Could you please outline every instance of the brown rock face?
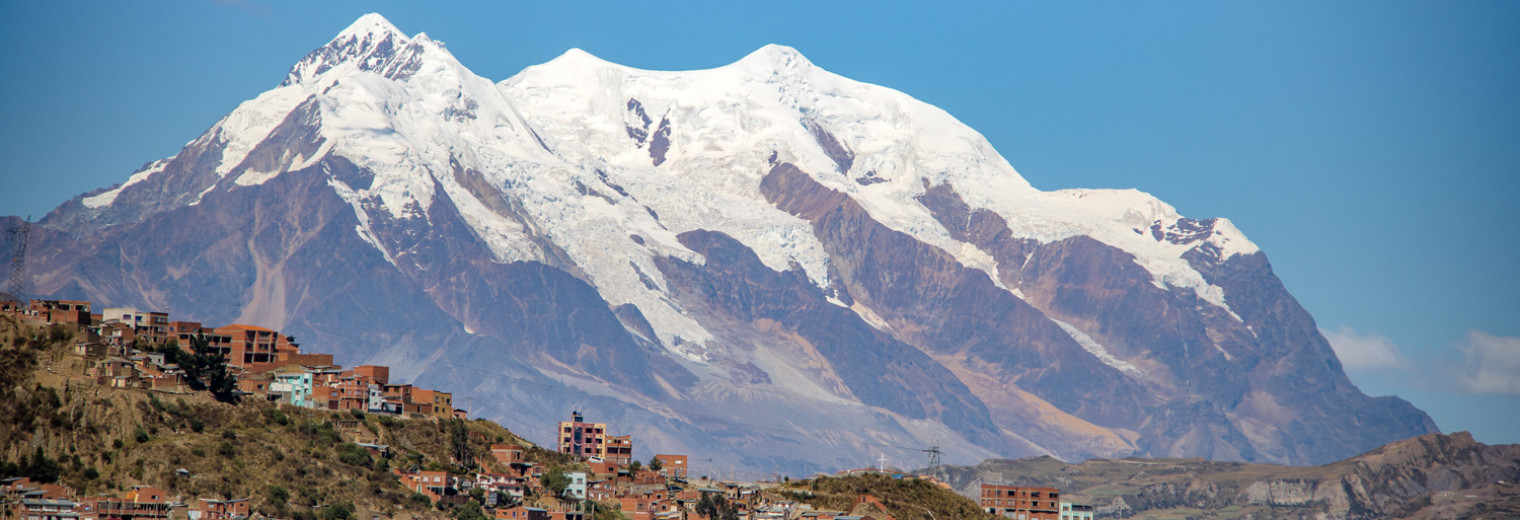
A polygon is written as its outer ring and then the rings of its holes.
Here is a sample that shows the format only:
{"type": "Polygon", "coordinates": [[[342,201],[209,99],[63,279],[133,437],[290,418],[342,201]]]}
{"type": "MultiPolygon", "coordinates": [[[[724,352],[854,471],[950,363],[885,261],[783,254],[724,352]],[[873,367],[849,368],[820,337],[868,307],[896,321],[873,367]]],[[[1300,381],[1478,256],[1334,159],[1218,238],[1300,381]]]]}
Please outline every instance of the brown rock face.
{"type": "Polygon", "coordinates": [[[1080,464],[1068,464],[1048,458],[986,461],[974,467],[944,467],[936,472],[964,494],[975,494],[980,482],[1004,482],[1027,485],[1060,487],[1067,500],[1096,506],[1100,515],[1162,517],[1180,514],[1205,517],[1374,519],[1391,518],[1515,518],[1520,512],[1520,445],[1483,445],[1463,431],[1450,435],[1430,434],[1395,442],[1357,456],[1322,466],[1300,467],[1182,459],[1091,460],[1080,464]]]}
{"type": "MultiPolygon", "coordinates": [[[[1159,288],[1129,254],[1082,236],[1044,244],[1013,236],[1002,216],[968,207],[950,184],[929,186],[920,200],[955,238],[977,246],[997,259],[1000,277],[1007,287],[1020,289],[1027,301],[1047,316],[1075,325],[1122,359],[1138,359],[1146,375],[1139,378],[1161,405],[1150,411],[1150,419],[1130,426],[1143,435],[1139,443],[1145,453],[1168,456],[1202,455],[1214,458],[1301,464],[1321,462],[1411,435],[1438,431],[1429,418],[1406,402],[1393,398],[1369,398],[1350,383],[1313,321],[1276,279],[1263,254],[1238,255],[1220,263],[1217,252],[1207,248],[1193,249],[1186,258],[1210,283],[1223,288],[1233,313],[1198,300],[1193,293],[1159,288]]],[[[1183,243],[1206,238],[1214,222],[1186,220],[1168,229],[1152,226],[1157,239],[1183,243]]]]}

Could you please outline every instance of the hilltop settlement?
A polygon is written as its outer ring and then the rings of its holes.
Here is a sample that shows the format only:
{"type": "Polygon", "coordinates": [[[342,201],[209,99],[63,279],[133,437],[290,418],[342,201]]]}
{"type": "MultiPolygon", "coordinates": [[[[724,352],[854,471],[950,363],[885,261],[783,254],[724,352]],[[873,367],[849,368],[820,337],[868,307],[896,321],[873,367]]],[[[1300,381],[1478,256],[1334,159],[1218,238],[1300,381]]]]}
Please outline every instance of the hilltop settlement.
{"type": "Polygon", "coordinates": [[[0,508],[6,520],[233,520],[253,517],[316,520],[393,517],[522,520],[625,518],[635,520],[827,520],[1008,517],[1023,520],[1091,519],[1094,508],[1065,501],[1057,488],[982,483],[976,502],[957,495],[940,479],[877,467],[761,482],[720,481],[693,473],[687,454],[653,454],[645,462],[635,456],[635,439],[575,412],[554,427],[555,451],[540,448],[486,420],[471,420],[450,392],[393,381],[387,366],[365,365],[344,368],[332,355],[304,350],[293,337],[249,323],[215,326],[172,320],[168,313],[117,307],[94,312],[91,301],[0,299],[0,322],[8,368],[0,400],[8,402],[12,428],[0,430],[0,508]]]}

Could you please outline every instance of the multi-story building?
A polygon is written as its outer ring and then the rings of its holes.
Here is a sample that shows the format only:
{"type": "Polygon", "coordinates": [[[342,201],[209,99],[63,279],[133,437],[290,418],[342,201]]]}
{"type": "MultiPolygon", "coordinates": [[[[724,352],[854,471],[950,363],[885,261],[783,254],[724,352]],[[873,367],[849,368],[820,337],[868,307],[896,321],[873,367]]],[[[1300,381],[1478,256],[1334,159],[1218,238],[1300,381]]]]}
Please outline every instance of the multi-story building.
{"type": "Polygon", "coordinates": [[[266,363],[276,361],[281,354],[287,355],[299,352],[299,345],[292,342],[290,337],[269,329],[250,325],[234,324],[213,329],[219,341],[215,343],[230,365],[243,366],[256,363],[266,363]]]}
{"type": "Polygon", "coordinates": [[[86,326],[92,325],[92,315],[90,311],[91,302],[87,301],[63,300],[30,300],[30,313],[35,317],[50,323],[67,323],[86,326]]]}
{"type": "Polygon", "coordinates": [[[171,333],[169,317],[166,312],[142,311],[127,307],[105,308],[101,314],[103,324],[117,323],[129,327],[132,331],[133,340],[151,344],[163,344],[177,337],[171,333]]]}
{"type": "Polygon", "coordinates": [[[661,467],[660,472],[667,477],[678,478],[687,478],[688,456],[684,455],[656,454],[654,458],[660,461],[661,467]]]}
{"type": "Polygon", "coordinates": [[[555,436],[558,441],[558,451],[582,457],[605,457],[606,431],[606,423],[586,423],[580,411],[573,411],[572,420],[567,422],[560,422],[555,436]]]}
{"type": "Polygon", "coordinates": [[[979,503],[984,511],[1016,520],[1059,520],[1060,511],[1059,502],[1059,489],[1047,487],[1030,487],[999,484],[989,484],[983,483],[981,487],[979,503]]]}
{"type": "Polygon", "coordinates": [[[446,419],[453,417],[452,394],[435,390],[417,388],[412,391],[410,403],[418,405],[426,404],[430,405],[423,413],[446,419]]]}
{"type": "Polygon", "coordinates": [[[250,516],[249,503],[247,499],[219,500],[209,499],[198,499],[198,502],[190,512],[191,520],[231,520],[244,519],[250,516]]]}
{"type": "Polygon", "coordinates": [[[1076,504],[1064,501],[1060,503],[1060,520],[1093,520],[1094,516],[1094,507],[1090,505],[1076,504]]]}
{"type": "Polygon", "coordinates": [[[584,472],[569,472],[564,475],[569,479],[569,483],[566,488],[565,493],[567,498],[573,498],[577,500],[585,500],[587,496],[587,474],[584,472]]]}
{"type": "Polygon", "coordinates": [[[627,465],[633,463],[633,441],[631,436],[609,436],[605,438],[603,458],[609,462],[618,465],[627,465]]]}
{"type": "Polygon", "coordinates": [[[81,500],[75,508],[80,520],[168,520],[172,506],[167,502],[162,490],[145,486],[136,486],[126,494],[126,498],[100,497],[91,497],[81,500]]]}
{"type": "MultiPolygon", "coordinates": [[[[285,360],[300,354],[299,344],[293,342],[291,337],[266,328],[251,325],[235,324],[208,329],[197,322],[168,322],[165,316],[164,330],[167,338],[176,340],[181,348],[189,350],[195,337],[202,337],[225,358],[230,366],[245,367],[285,360]]],[[[299,360],[303,364],[324,364],[320,361],[326,358],[326,364],[331,364],[330,354],[322,358],[299,360]]]]}
{"type": "Polygon", "coordinates": [[[403,484],[414,491],[424,495],[434,502],[439,500],[446,495],[452,494],[455,487],[455,478],[444,471],[429,471],[403,472],[398,469],[391,470],[400,477],[403,484]]]}
{"type": "Polygon", "coordinates": [[[269,385],[269,393],[280,395],[280,399],[295,406],[309,408],[313,406],[312,396],[313,392],[313,384],[312,373],[302,370],[283,369],[274,374],[269,385]]]}
{"type": "Polygon", "coordinates": [[[27,497],[20,500],[20,509],[18,519],[23,520],[74,520],[78,518],[78,514],[74,510],[76,504],[72,501],[65,498],[55,498],[27,497]]]}

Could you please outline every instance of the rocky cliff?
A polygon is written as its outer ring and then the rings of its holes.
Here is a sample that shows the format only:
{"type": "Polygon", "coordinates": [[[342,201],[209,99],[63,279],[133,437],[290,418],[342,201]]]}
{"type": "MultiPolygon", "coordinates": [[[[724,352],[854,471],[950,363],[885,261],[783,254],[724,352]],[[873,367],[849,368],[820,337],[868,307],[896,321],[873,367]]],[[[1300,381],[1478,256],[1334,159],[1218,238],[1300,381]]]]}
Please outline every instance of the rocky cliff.
{"type": "Polygon", "coordinates": [[[974,467],[943,467],[935,472],[953,484],[964,495],[975,496],[980,483],[994,482],[1059,487],[1066,501],[1095,505],[1100,515],[1142,518],[1172,517],[1181,513],[1193,518],[1319,518],[1342,519],[1405,518],[1515,518],[1520,512],[1520,445],[1483,445],[1463,431],[1451,435],[1431,434],[1392,443],[1354,457],[1322,466],[1296,467],[1189,459],[1150,459],[1092,460],[1073,465],[1046,458],[986,461],[974,467]]]}

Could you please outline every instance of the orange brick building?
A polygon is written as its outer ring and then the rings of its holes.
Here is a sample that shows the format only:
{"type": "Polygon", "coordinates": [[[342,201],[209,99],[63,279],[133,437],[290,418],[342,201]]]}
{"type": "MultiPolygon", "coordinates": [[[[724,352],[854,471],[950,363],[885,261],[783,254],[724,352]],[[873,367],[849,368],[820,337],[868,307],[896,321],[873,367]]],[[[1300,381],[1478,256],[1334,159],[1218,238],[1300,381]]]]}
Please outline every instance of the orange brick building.
{"type": "Polygon", "coordinates": [[[979,504],[988,513],[1018,520],[1059,520],[1060,510],[1059,504],[1060,498],[1058,489],[1047,487],[1030,487],[999,484],[981,484],[979,504]]]}
{"type": "Polygon", "coordinates": [[[92,325],[92,315],[90,310],[91,302],[87,301],[63,300],[31,300],[30,305],[31,314],[36,318],[51,323],[66,323],[87,326],[92,325]]]}
{"type": "Polygon", "coordinates": [[[606,437],[606,441],[604,453],[604,458],[609,462],[619,465],[627,465],[633,463],[633,441],[631,436],[612,436],[606,437]]]}
{"type": "Polygon", "coordinates": [[[660,473],[668,477],[677,478],[687,478],[688,456],[684,455],[656,454],[655,458],[660,461],[662,467],[660,473]]]}
{"type": "Polygon", "coordinates": [[[231,520],[248,518],[250,514],[249,503],[247,499],[222,500],[204,499],[198,499],[193,511],[199,512],[201,520],[231,520]]]}

